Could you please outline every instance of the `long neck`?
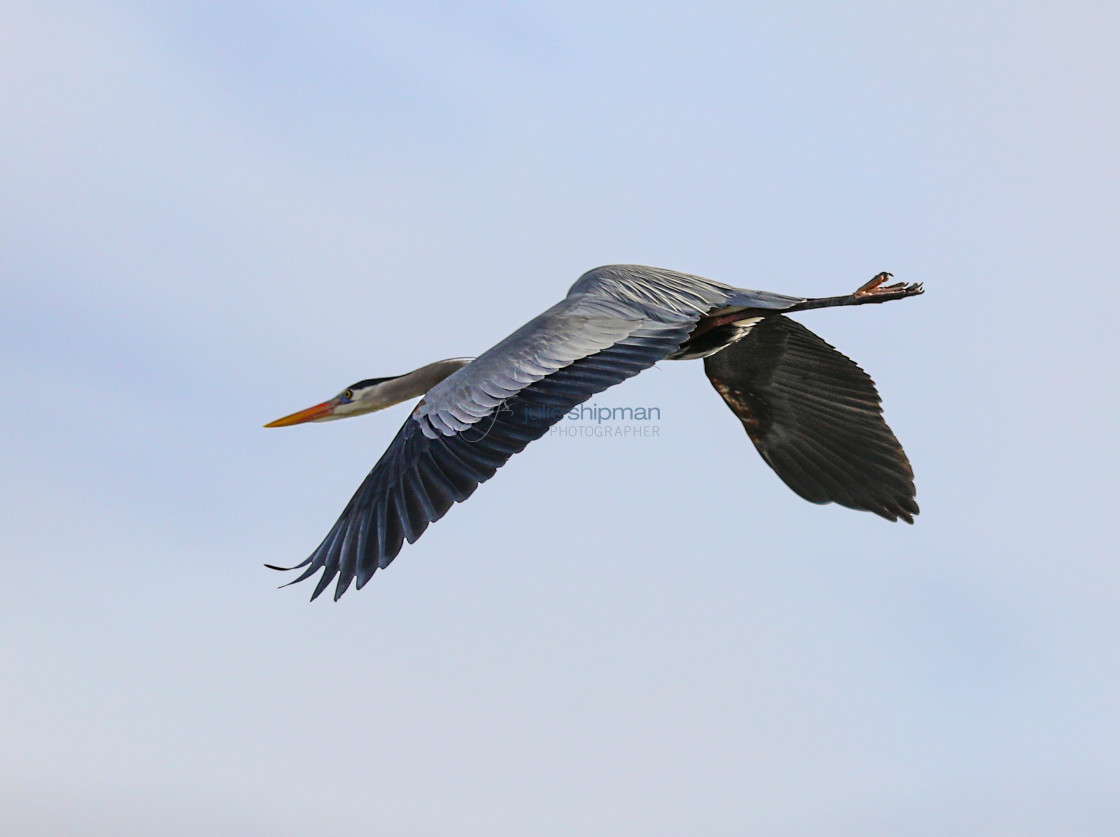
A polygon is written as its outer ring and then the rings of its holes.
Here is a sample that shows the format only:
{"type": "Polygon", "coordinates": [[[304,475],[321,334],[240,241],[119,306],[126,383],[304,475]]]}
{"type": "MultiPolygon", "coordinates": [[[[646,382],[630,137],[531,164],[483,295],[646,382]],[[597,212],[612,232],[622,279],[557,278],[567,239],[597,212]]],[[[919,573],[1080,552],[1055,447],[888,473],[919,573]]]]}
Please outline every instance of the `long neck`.
{"type": "Polygon", "coordinates": [[[433,387],[470,362],[472,358],[452,358],[438,361],[424,366],[404,375],[385,381],[379,389],[378,400],[383,401],[385,406],[400,403],[425,394],[433,387]]]}

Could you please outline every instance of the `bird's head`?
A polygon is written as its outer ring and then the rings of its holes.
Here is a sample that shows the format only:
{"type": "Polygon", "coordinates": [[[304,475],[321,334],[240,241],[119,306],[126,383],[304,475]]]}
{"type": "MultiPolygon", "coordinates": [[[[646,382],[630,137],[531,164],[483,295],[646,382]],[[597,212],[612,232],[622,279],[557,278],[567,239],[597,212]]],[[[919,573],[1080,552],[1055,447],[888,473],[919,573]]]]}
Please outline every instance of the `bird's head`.
{"type": "Polygon", "coordinates": [[[385,396],[385,383],[399,378],[379,378],[364,380],[351,385],[330,400],[268,423],[264,427],[281,427],[303,423],[335,420],[380,410],[397,403],[385,396]]]}
{"type": "Polygon", "coordinates": [[[332,399],[266,424],[265,427],[282,427],[303,423],[335,420],[377,411],[425,394],[430,388],[470,362],[471,358],[455,358],[436,362],[404,375],[362,380],[348,387],[332,399]]]}

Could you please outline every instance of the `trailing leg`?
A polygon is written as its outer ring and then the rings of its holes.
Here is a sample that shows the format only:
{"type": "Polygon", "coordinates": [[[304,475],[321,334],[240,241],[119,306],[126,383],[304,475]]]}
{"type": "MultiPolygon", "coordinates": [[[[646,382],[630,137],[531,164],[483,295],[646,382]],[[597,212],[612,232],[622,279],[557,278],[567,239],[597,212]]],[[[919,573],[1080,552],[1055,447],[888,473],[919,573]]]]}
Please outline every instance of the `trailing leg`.
{"type": "Polygon", "coordinates": [[[851,295],[811,299],[793,306],[780,313],[786,314],[806,310],[828,307],[878,303],[923,294],[923,288],[921,283],[910,284],[902,282],[887,285],[886,282],[893,277],[889,272],[881,272],[851,295]]]}

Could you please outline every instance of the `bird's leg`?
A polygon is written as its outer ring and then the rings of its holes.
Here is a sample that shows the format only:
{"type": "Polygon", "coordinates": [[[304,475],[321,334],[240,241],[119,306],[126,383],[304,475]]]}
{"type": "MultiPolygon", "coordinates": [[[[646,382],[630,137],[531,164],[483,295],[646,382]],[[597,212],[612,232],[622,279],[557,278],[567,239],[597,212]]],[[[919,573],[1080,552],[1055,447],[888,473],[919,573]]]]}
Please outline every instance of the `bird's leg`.
{"type": "Polygon", "coordinates": [[[778,313],[788,313],[826,307],[879,303],[923,294],[923,287],[921,283],[910,284],[902,282],[886,285],[887,281],[893,277],[889,272],[881,272],[850,295],[845,296],[809,299],[778,313]]]}
{"type": "Polygon", "coordinates": [[[879,303],[921,294],[923,290],[921,283],[909,284],[902,282],[886,285],[893,274],[882,272],[851,294],[844,296],[809,299],[786,308],[765,310],[746,308],[711,312],[699,321],[687,340],[677,351],[670,355],[670,359],[690,359],[707,356],[742,338],[753,323],[762,317],[827,307],[857,305],[872,303],[879,303]]]}

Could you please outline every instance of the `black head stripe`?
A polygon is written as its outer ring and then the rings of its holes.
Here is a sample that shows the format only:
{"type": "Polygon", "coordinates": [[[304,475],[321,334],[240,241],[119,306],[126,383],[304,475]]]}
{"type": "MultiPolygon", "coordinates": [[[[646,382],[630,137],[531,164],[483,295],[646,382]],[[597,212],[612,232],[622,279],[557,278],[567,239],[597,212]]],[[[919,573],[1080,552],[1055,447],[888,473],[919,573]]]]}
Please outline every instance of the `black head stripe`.
{"type": "Polygon", "coordinates": [[[348,389],[355,390],[359,390],[373,386],[381,383],[399,378],[404,376],[391,376],[379,378],[366,379],[351,385],[348,389]]]}

